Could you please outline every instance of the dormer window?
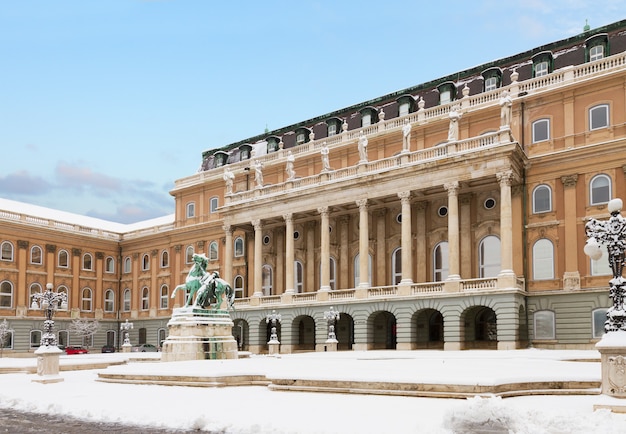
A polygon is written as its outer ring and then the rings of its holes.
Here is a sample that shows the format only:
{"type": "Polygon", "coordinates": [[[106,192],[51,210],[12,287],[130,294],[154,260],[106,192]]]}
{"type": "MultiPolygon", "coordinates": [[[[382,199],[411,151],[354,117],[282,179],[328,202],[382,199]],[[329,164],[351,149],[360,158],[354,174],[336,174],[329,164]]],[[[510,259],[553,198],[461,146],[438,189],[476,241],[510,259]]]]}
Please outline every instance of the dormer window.
{"type": "Polygon", "coordinates": [[[328,126],[328,137],[333,136],[337,134],[337,125],[335,124],[331,124],[329,125],[328,126]]]}
{"type": "Polygon", "coordinates": [[[301,144],[309,142],[309,138],[310,136],[311,130],[305,127],[300,127],[295,131],[296,135],[296,145],[301,145],[301,144]]]}
{"type": "Polygon", "coordinates": [[[251,145],[248,144],[240,146],[239,151],[240,149],[240,161],[247,160],[251,158],[251,152],[252,148],[251,145]]]}
{"type": "Polygon", "coordinates": [[[398,117],[402,117],[407,115],[413,111],[414,99],[412,95],[403,95],[396,100],[398,104],[398,117]]]}
{"type": "Polygon", "coordinates": [[[266,139],[267,141],[267,151],[268,153],[275,152],[279,150],[280,146],[279,147],[280,139],[275,136],[271,136],[266,139]]]}
{"type": "Polygon", "coordinates": [[[501,86],[501,81],[502,73],[500,68],[492,68],[485,70],[482,74],[484,81],[484,91],[486,92],[494,90],[501,86]]]}
{"type": "Polygon", "coordinates": [[[599,60],[609,55],[608,50],[608,37],[606,33],[595,35],[589,38],[585,42],[585,53],[587,61],[592,61],[599,60]]]}
{"type": "Polygon", "coordinates": [[[456,99],[456,87],[454,83],[450,82],[446,82],[438,86],[437,88],[439,92],[440,98],[439,102],[441,105],[449,103],[456,99]]]}
{"type": "Polygon", "coordinates": [[[327,136],[329,137],[333,136],[337,134],[341,131],[341,126],[342,122],[341,119],[335,117],[335,118],[328,119],[326,122],[327,126],[327,136]]]}
{"type": "Polygon", "coordinates": [[[228,154],[224,152],[220,151],[219,151],[214,154],[215,160],[214,158],[215,163],[215,167],[220,167],[225,165],[227,161],[228,157],[228,154]]]}
{"type": "Polygon", "coordinates": [[[361,116],[361,127],[366,127],[371,125],[377,122],[378,121],[377,110],[373,107],[366,107],[360,110],[361,116]]]}
{"type": "Polygon", "coordinates": [[[552,72],[553,68],[553,57],[551,52],[542,52],[533,56],[533,77],[541,77],[547,75],[552,72]]]}

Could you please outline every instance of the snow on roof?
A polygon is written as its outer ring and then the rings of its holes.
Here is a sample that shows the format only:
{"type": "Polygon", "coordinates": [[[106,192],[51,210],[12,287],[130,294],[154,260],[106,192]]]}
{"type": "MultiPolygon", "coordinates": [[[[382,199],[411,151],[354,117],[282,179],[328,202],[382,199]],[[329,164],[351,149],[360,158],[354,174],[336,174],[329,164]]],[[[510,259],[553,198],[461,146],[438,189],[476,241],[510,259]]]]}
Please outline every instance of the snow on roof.
{"type": "Polygon", "coordinates": [[[38,218],[54,220],[62,222],[121,234],[139,230],[173,223],[175,216],[172,214],[130,224],[124,224],[58,210],[21,202],[0,198],[0,216],[3,211],[11,213],[23,214],[38,218]]]}

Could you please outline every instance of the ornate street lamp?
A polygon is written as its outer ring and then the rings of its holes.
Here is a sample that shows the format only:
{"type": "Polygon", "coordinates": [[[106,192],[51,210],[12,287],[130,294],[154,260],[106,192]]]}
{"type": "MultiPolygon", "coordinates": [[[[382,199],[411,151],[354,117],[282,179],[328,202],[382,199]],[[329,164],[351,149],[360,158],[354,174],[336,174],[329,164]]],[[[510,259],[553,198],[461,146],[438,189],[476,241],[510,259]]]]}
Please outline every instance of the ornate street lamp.
{"type": "Polygon", "coordinates": [[[267,324],[271,323],[272,324],[269,344],[281,344],[278,340],[276,324],[281,322],[281,314],[277,313],[273,309],[272,313],[267,315],[266,320],[267,324]]]}
{"type": "Polygon", "coordinates": [[[128,321],[128,318],[124,323],[120,324],[120,328],[121,330],[124,334],[124,340],[123,347],[130,347],[131,345],[129,337],[129,330],[133,329],[133,323],[128,321]]]}
{"type": "Polygon", "coordinates": [[[31,308],[44,310],[45,317],[44,324],[44,332],[42,335],[40,346],[57,346],[57,341],[53,330],[54,326],[53,315],[58,308],[67,309],[67,294],[64,292],[52,292],[53,284],[49,282],[46,286],[46,291],[33,294],[31,308]]]}
{"type": "Polygon", "coordinates": [[[328,325],[328,336],[327,343],[337,343],[335,331],[335,327],[336,321],[340,319],[340,314],[338,311],[334,311],[333,307],[331,306],[329,311],[324,312],[324,317],[327,321],[328,325]]]}
{"type": "Polygon", "coordinates": [[[611,216],[608,220],[600,221],[592,218],[586,223],[585,230],[588,239],[583,251],[592,259],[597,260],[602,257],[601,245],[606,245],[608,253],[608,261],[612,271],[612,278],[609,282],[610,286],[609,295],[613,302],[613,306],[608,309],[605,327],[605,332],[620,331],[626,331],[626,308],[624,304],[626,293],[626,280],[622,275],[625,260],[626,240],[626,218],[622,217],[620,212],[623,204],[621,199],[613,199],[607,204],[611,216]]]}

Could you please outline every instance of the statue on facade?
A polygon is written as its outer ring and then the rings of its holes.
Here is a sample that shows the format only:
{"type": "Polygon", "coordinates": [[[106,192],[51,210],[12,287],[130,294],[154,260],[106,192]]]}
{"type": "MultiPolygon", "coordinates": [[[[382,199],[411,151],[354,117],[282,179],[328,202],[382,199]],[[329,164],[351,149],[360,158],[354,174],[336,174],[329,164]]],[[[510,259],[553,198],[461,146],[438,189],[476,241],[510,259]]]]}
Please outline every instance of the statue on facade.
{"type": "Polygon", "coordinates": [[[263,165],[261,161],[259,160],[254,160],[254,165],[255,177],[256,187],[259,188],[263,187],[263,175],[262,171],[263,165]]]}
{"type": "Polygon", "coordinates": [[[322,160],[322,171],[330,171],[331,169],[329,163],[329,150],[327,145],[326,142],[324,142],[320,152],[321,152],[322,160]]]}
{"type": "Polygon", "coordinates": [[[367,162],[367,150],[368,140],[366,136],[364,135],[362,131],[361,131],[359,136],[358,143],[358,148],[360,160],[359,162],[367,162]]]}
{"type": "Polygon", "coordinates": [[[291,150],[289,150],[288,153],[287,158],[286,169],[285,169],[287,176],[287,180],[292,180],[294,179],[296,174],[294,168],[295,157],[294,156],[291,150]]]}
{"type": "Polygon", "coordinates": [[[448,135],[448,141],[454,141],[458,140],[459,130],[459,121],[462,115],[460,112],[460,106],[456,105],[451,108],[449,114],[449,119],[450,121],[448,135]]]}
{"type": "Polygon", "coordinates": [[[231,171],[226,167],[224,170],[223,178],[225,182],[226,186],[226,194],[232,194],[233,192],[233,181],[235,176],[233,172],[231,171]]]}
{"type": "Polygon", "coordinates": [[[403,145],[402,150],[403,152],[407,152],[410,150],[411,130],[412,127],[410,122],[406,118],[402,129],[403,135],[403,145]]]}
{"type": "Polygon", "coordinates": [[[504,90],[502,94],[499,102],[501,109],[501,127],[505,127],[509,126],[511,122],[512,112],[512,100],[508,91],[504,90]]]}
{"type": "Polygon", "coordinates": [[[205,270],[208,264],[208,259],[205,254],[200,254],[194,253],[192,257],[194,263],[185,280],[185,283],[175,287],[170,297],[174,298],[177,291],[180,289],[187,291],[187,298],[184,307],[192,306],[203,309],[210,305],[210,301],[214,298],[216,302],[213,309],[219,309],[225,295],[227,298],[228,306],[232,309],[234,301],[234,291],[228,283],[219,277],[217,272],[210,273],[205,270]]]}

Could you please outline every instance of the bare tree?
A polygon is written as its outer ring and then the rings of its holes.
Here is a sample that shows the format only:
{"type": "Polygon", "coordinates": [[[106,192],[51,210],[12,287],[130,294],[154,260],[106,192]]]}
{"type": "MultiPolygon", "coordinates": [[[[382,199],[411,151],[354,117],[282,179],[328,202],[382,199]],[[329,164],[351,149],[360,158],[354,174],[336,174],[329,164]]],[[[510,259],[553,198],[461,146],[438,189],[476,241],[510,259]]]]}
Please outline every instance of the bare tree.
{"type": "Polygon", "coordinates": [[[69,331],[74,334],[82,338],[84,343],[85,338],[93,336],[98,330],[100,326],[98,320],[80,319],[74,319],[69,327],[69,331]]]}
{"type": "Polygon", "coordinates": [[[3,355],[3,350],[8,341],[8,338],[11,337],[14,330],[10,328],[5,318],[1,324],[0,322],[0,357],[4,356],[3,355]]]}

